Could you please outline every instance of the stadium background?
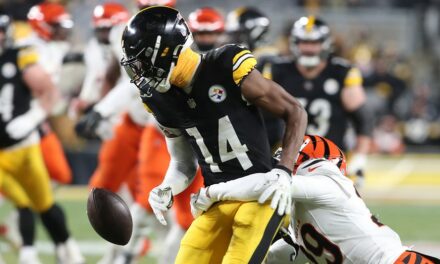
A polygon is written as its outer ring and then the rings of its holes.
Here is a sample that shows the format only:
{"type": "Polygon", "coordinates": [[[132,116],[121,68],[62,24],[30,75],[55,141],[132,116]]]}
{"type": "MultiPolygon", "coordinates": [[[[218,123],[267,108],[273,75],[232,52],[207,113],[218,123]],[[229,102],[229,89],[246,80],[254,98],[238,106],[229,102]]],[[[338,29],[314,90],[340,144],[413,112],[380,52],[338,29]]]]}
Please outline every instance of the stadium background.
{"type": "MultiPolygon", "coordinates": [[[[440,257],[440,68],[440,1],[380,0],[276,0],[268,1],[246,0],[237,1],[231,0],[177,0],[177,7],[185,16],[200,6],[213,6],[225,13],[239,6],[254,6],[268,15],[271,20],[268,42],[286,52],[287,48],[280,39],[293,20],[304,14],[316,14],[329,23],[335,42],[335,52],[357,64],[363,72],[368,99],[368,105],[375,113],[374,147],[368,161],[366,183],[362,193],[371,209],[383,222],[396,230],[407,245],[415,244],[417,249],[440,257]]],[[[66,152],[74,173],[74,186],[60,186],[56,191],[56,195],[65,207],[73,234],[79,242],[90,263],[95,263],[104,249],[105,242],[96,235],[88,224],[85,210],[87,190],[84,186],[96,164],[96,156],[100,142],[85,142],[73,136],[72,123],[64,115],[51,120],[64,143],[66,152]]],[[[72,14],[75,24],[71,39],[73,45],[72,52],[80,54],[88,38],[92,36],[91,19],[93,7],[105,1],[87,0],[62,1],[72,14]]],[[[78,91],[83,69],[81,63],[65,66],[64,74],[66,97],[73,97],[78,91]]],[[[13,14],[16,19],[23,19],[29,7],[41,1],[3,0],[0,4],[4,11],[13,14]]],[[[37,246],[46,256],[45,263],[53,263],[52,249],[43,230],[39,229],[37,246]]],[[[0,246],[0,250],[8,264],[16,261],[15,251],[3,242],[0,246]]],[[[0,210],[0,219],[4,221],[12,206],[4,200],[0,210]]],[[[161,249],[157,245],[153,248],[151,256],[141,263],[154,263],[154,252],[161,249]]],[[[134,1],[117,1],[134,10],[136,5],[134,1]]],[[[159,240],[163,234],[159,231],[155,237],[159,240]]]]}

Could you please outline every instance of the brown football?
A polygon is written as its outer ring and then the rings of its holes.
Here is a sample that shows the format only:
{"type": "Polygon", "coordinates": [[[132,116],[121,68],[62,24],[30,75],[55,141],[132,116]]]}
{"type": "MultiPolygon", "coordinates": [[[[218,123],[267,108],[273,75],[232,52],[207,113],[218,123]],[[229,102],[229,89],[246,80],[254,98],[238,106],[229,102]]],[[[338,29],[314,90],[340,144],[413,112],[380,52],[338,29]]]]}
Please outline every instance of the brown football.
{"type": "Polygon", "coordinates": [[[131,214],[129,209],[125,202],[117,194],[102,188],[93,188],[89,195],[87,203],[87,213],[89,221],[94,229],[101,237],[110,242],[119,245],[126,245],[129,241],[131,237],[133,225],[131,214]]]}

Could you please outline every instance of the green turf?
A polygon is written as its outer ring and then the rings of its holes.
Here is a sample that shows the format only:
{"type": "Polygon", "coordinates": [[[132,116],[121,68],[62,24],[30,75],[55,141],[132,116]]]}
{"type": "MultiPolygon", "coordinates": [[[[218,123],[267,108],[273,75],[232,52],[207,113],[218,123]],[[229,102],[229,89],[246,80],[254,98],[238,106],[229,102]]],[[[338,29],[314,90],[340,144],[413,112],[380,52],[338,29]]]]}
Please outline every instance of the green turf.
{"type": "Polygon", "coordinates": [[[389,226],[397,232],[400,236],[402,241],[416,241],[420,240],[427,241],[433,241],[440,242],[440,229],[439,225],[440,221],[440,205],[418,205],[396,204],[384,204],[372,203],[368,205],[372,213],[376,215],[380,220],[383,223],[389,226]]]}
{"type": "MultiPolygon", "coordinates": [[[[389,226],[399,233],[403,241],[423,241],[440,242],[440,229],[437,224],[440,223],[440,205],[419,205],[397,204],[382,204],[376,202],[368,204],[372,212],[377,215],[381,222],[389,226]]],[[[86,214],[86,200],[71,199],[67,200],[61,200],[60,204],[65,208],[69,226],[72,233],[76,240],[103,241],[93,230],[88,222],[86,214]]],[[[6,263],[16,263],[17,257],[15,252],[7,251],[2,253],[6,263]]],[[[6,214],[11,211],[12,207],[7,203],[0,207],[0,219],[3,219],[6,214]]],[[[36,234],[38,240],[49,240],[40,223],[36,234]]],[[[42,263],[48,264],[55,263],[53,255],[47,255],[41,254],[42,263]]],[[[87,256],[87,263],[96,263],[100,256],[87,256]]],[[[156,262],[151,258],[147,258],[142,261],[143,264],[150,264],[156,262]]]]}

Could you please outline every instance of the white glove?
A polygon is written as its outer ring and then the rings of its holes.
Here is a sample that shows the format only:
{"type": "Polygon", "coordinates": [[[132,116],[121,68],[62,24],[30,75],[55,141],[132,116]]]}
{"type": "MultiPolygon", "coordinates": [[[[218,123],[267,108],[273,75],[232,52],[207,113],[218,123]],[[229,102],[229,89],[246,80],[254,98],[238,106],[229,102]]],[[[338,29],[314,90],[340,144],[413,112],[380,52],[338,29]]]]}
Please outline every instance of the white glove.
{"type": "Polygon", "coordinates": [[[277,213],[280,215],[290,214],[291,210],[292,203],[291,188],[291,176],[287,171],[278,168],[274,168],[269,172],[265,176],[267,180],[265,184],[258,186],[254,189],[256,191],[264,189],[258,200],[259,203],[263,203],[270,198],[272,198],[271,204],[271,208],[276,209],[278,208],[277,213]]]}
{"type": "Polygon", "coordinates": [[[209,197],[208,194],[208,188],[201,188],[197,194],[191,194],[191,212],[194,218],[196,218],[206,211],[211,207],[214,202],[214,200],[209,197]]]}
{"type": "Polygon", "coordinates": [[[347,173],[348,175],[352,175],[363,176],[364,170],[366,166],[367,160],[367,156],[364,154],[357,153],[353,155],[350,160],[347,169],[347,173]]]}
{"type": "Polygon", "coordinates": [[[164,212],[168,211],[171,207],[173,203],[173,195],[171,189],[172,188],[168,186],[164,186],[158,185],[160,186],[155,187],[150,193],[148,201],[153,210],[154,213],[159,222],[164,225],[167,225],[163,212],[164,212]]]}
{"type": "Polygon", "coordinates": [[[10,137],[16,140],[22,139],[28,135],[34,130],[35,130],[40,123],[43,122],[47,115],[47,113],[41,106],[38,101],[34,99],[30,104],[30,109],[25,113],[15,118],[10,122],[6,125],[6,131],[10,137]]]}

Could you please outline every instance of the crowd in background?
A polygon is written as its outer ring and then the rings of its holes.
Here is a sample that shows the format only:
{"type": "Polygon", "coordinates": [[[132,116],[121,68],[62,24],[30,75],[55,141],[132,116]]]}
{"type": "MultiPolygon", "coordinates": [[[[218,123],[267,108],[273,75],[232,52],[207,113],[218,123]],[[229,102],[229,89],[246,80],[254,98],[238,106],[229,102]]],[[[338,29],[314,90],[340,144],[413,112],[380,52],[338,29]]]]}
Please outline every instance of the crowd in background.
{"type": "MultiPolygon", "coordinates": [[[[374,112],[375,124],[373,139],[373,153],[400,154],[407,151],[433,152],[440,147],[440,90],[438,70],[439,58],[436,54],[436,36],[432,37],[432,28],[436,28],[440,32],[440,19],[433,20],[429,13],[440,11],[438,1],[390,1],[334,0],[330,1],[308,0],[291,1],[292,6],[312,10],[319,15],[319,7],[335,8],[339,12],[355,12],[358,7],[379,9],[385,6],[389,8],[405,8],[409,14],[426,18],[426,28],[420,32],[416,32],[415,36],[420,36],[420,45],[415,46],[419,48],[410,52],[396,48],[393,36],[388,39],[378,39],[374,31],[367,27],[363,29],[353,28],[351,35],[342,34],[330,23],[333,39],[335,53],[352,61],[363,72],[364,84],[368,97],[368,106],[374,112]]],[[[76,171],[82,171],[86,167],[93,167],[99,142],[86,142],[77,138],[73,130],[73,123],[68,117],[68,109],[63,114],[50,120],[65,146],[70,163],[79,164],[71,167],[76,171]],[[75,161],[78,159],[88,162],[84,163],[75,161]]],[[[63,70],[66,81],[63,89],[65,98],[69,100],[78,96],[84,74],[83,60],[81,60],[83,46],[78,41],[77,35],[90,36],[92,29],[74,27],[72,41],[76,43],[71,53],[72,60],[65,64],[63,70]]],[[[16,0],[14,1],[0,1],[2,11],[11,14],[16,21],[25,20],[28,9],[40,0],[16,0]]],[[[88,1],[76,0],[78,1],[52,1],[65,4],[72,13],[75,22],[75,14],[82,13],[81,19],[91,16],[91,10],[80,10],[85,5],[91,5],[88,1]]],[[[281,33],[276,39],[272,38],[267,44],[277,47],[282,55],[290,55],[285,34],[281,33]]],[[[285,18],[286,33],[294,18],[285,18]]],[[[176,8],[186,5],[186,0],[179,0],[176,8]]],[[[134,4],[128,1],[118,1],[130,7],[134,4]]],[[[219,9],[225,13],[230,10],[219,9]]],[[[89,1],[99,3],[104,1],[89,1]]],[[[210,3],[205,1],[205,5],[210,3]]]]}

